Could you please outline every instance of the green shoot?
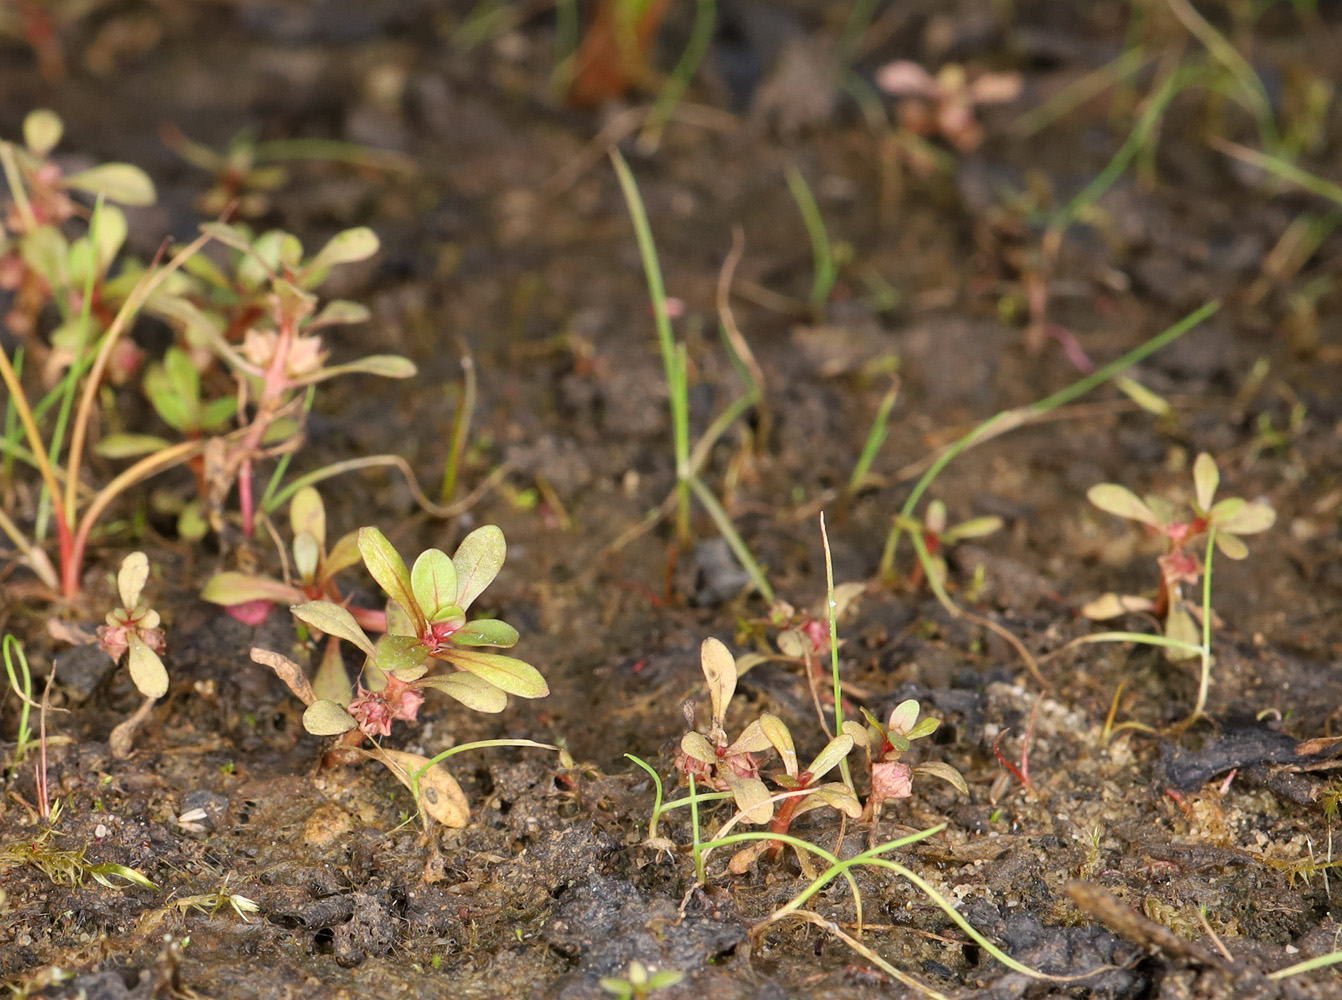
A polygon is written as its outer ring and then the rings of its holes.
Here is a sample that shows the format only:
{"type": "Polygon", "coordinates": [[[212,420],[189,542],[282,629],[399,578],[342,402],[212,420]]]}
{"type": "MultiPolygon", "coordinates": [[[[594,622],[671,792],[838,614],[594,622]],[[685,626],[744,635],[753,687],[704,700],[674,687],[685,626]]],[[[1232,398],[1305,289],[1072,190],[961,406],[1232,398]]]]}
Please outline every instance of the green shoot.
{"type": "Polygon", "coordinates": [[[837,279],[838,266],[819,207],[804,177],[796,167],[789,165],[786,172],[788,186],[801,214],[811,244],[814,272],[810,300],[811,311],[818,316],[822,315],[837,279]]]}

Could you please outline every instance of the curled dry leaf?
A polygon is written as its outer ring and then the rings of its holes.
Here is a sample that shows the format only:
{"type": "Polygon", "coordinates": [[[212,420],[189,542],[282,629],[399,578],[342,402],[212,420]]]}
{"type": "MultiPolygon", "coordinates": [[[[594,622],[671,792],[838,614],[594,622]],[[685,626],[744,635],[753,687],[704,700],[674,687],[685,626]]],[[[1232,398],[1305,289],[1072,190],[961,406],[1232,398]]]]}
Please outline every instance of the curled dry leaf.
{"type": "Polygon", "coordinates": [[[296,697],[309,707],[317,698],[312,686],[298,664],[283,655],[264,649],[254,647],[250,652],[250,658],[256,663],[270,667],[296,697]]]}

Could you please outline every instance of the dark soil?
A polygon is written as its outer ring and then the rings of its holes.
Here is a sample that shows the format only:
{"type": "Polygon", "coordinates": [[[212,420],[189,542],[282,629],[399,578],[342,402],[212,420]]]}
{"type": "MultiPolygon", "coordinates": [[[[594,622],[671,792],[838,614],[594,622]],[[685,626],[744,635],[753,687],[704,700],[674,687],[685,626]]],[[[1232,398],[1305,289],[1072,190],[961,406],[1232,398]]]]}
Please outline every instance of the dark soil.
{"type": "MultiPolygon", "coordinates": [[[[669,520],[614,548],[675,483],[664,378],[632,227],[604,150],[617,137],[638,178],[688,349],[695,436],[744,389],[715,333],[715,288],[737,226],[746,238],[731,306],[765,373],[769,439],[755,409],[717,444],[703,470],[783,599],[816,608],[826,591],[818,513],[827,513],[836,581],[874,581],[841,625],[843,674],[877,717],[911,696],[944,723],[915,753],[959,768],[971,795],[925,779],[871,829],[810,813],[793,831],[841,854],[942,822],[946,831],[896,855],[1017,960],[1067,980],[1036,981],[996,963],[920,892],[887,870],[861,870],[866,947],[950,997],[1342,997],[1342,980],[1330,969],[1277,981],[1264,974],[1337,948],[1342,926],[1325,867],[1332,859],[1329,752],[1300,754],[1298,742],[1335,733],[1342,694],[1342,327],[1337,234],[1291,267],[1270,254],[1295,220],[1338,210],[1226,158],[1207,137],[1257,144],[1237,105],[1193,90],[1170,106],[1155,155],[1123,175],[1061,246],[1047,314],[1098,364],[1114,359],[1212,298],[1221,311],[1131,374],[1174,405],[1158,420],[1107,385],[1054,417],[962,454],[933,484],[952,521],[997,514],[1006,528],[950,552],[954,597],[1042,655],[1093,629],[1078,608],[1104,591],[1141,592],[1155,585],[1157,542],[1085,502],[1091,484],[1118,481],[1142,494],[1187,495],[1192,456],[1215,454],[1225,494],[1270,500],[1279,518],[1242,563],[1215,563],[1216,655],[1207,722],[1174,735],[1196,698],[1197,674],[1143,646],[1090,645],[1043,662],[1044,690],[997,634],[946,613],[914,579],[907,544],[895,587],[875,579],[886,531],[928,455],[998,410],[1031,403],[1080,377],[1056,340],[1032,344],[1024,306],[1047,212],[1090,183],[1125,139],[1160,62],[1028,136],[1018,116],[1119,55],[1130,29],[1171,60],[1203,53],[1161,4],[933,2],[880,5],[855,67],[864,78],[895,57],[1021,72],[1020,100],[978,110],[987,139],[941,173],[920,177],[832,80],[796,77],[803,62],[827,67],[850,4],[725,2],[710,60],[655,152],[640,152],[625,126],[645,104],[578,112],[552,98],[554,11],[530,4],[469,52],[458,33],[472,5],[419,0],[199,3],[130,0],[62,20],[66,76],[44,81],[31,48],[0,40],[0,135],[16,137],[28,108],[50,106],[66,120],[65,151],[141,164],[159,185],[159,206],[131,214],[135,250],[192,234],[205,178],[159,143],[163,122],[219,149],[237,133],[339,139],[404,153],[412,171],[300,161],[262,219],[316,245],[340,228],[371,225],[384,248],[372,262],[338,272],[331,293],[368,303],[375,319],[336,335],[337,357],[401,352],[420,366],[413,384],[346,378],[319,396],[299,471],[349,457],[396,451],[433,485],[446,458],[465,343],[481,383],[461,494],[507,470],[462,517],[446,521],[420,514],[401,479],[374,469],[325,484],[333,534],[376,523],[405,554],[454,544],[474,524],[502,525],[510,559],[482,609],[515,624],[553,694],[488,717],[431,698],[416,729],[398,728],[387,745],[430,754],[464,741],[510,736],[566,744],[577,768],[540,751],[490,748],[451,760],[474,809],[466,830],[420,832],[408,792],[374,764],[329,770],[284,686],[247,658],[251,646],[293,650],[293,627],[279,612],[254,629],[195,597],[208,575],[246,560],[280,571],[270,543],[188,544],[140,496],[92,553],[87,602],[73,610],[43,601],[14,567],[0,581],[0,626],[23,639],[39,674],[58,661],[46,761],[61,814],[49,836],[34,815],[36,754],[16,769],[0,808],[0,973],[22,997],[596,997],[634,961],[686,974],[659,999],[912,996],[822,927],[789,919],[751,932],[806,885],[790,857],[734,877],[715,856],[700,888],[689,855],[643,846],[654,790],[624,753],[648,759],[669,783],[686,698],[705,702],[697,648],[712,635],[743,651],[775,635],[706,514],[696,511],[691,548],[677,548],[669,520]],[[121,761],[105,741],[139,701],[124,669],[46,638],[47,617],[100,621],[120,556],[138,546],[152,556],[150,595],[165,616],[172,687],[121,761]],[[824,314],[811,314],[812,249],[784,177],[791,164],[814,190],[831,238],[851,249],[824,314]],[[870,484],[847,503],[841,497],[897,361],[903,387],[870,484]],[[51,876],[56,850],[138,869],[157,889],[51,876]],[[994,756],[1020,761],[1029,725],[1027,789],[994,756]],[[1104,738],[1110,708],[1137,727],[1104,738]],[[215,893],[256,902],[240,915],[215,893]]],[[[1335,4],[1306,24],[1280,2],[1255,23],[1229,20],[1249,4],[1206,3],[1207,15],[1248,48],[1283,116],[1304,79],[1336,80],[1342,32],[1335,4]]],[[[728,729],[770,710],[790,723],[805,760],[824,743],[800,670],[769,663],[744,676],[728,729]]],[[[1342,116],[1335,105],[1304,165],[1335,176],[1342,116]]],[[[839,879],[807,906],[854,934],[854,899],[839,879]]],[[[671,67],[689,32],[690,5],[674,5],[655,61],[671,67]]],[[[660,833],[688,846],[689,816],[675,810],[660,833]]],[[[705,836],[731,815],[722,808],[704,816],[705,836]]],[[[152,487],[190,490],[170,474],[152,487]]],[[[143,414],[132,387],[120,405],[143,414]]]]}

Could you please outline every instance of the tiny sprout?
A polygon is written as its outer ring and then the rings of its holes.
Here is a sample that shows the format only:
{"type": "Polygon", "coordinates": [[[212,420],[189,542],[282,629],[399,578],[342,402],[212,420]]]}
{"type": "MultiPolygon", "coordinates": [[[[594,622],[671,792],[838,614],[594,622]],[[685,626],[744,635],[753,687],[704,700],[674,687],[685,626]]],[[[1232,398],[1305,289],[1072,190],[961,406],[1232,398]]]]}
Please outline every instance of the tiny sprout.
{"type": "Polygon", "coordinates": [[[599,982],[603,989],[621,1000],[645,1000],[652,992],[680,983],[685,977],[684,973],[678,970],[651,971],[639,961],[635,960],[630,963],[626,976],[622,978],[612,977],[603,977],[599,982]]]}
{"type": "Polygon", "coordinates": [[[117,577],[117,586],[121,605],[106,615],[106,624],[98,628],[98,645],[117,662],[127,653],[129,670],[133,683],[146,698],[155,699],[162,697],[168,689],[168,676],[159,655],[165,649],[165,637],[160,625],[160,615],[142,600],[142,592],[149,575],[149,558],[142,552],[134,552],[124,558],[117,577]]]}
{"type": "MultiPolygon", "coordinates": [[[[1192,515],[1181,513],[1174,504],[1156,495],[1141,498],[1122,485],[1107,483],[1096,484],[1086,493],[1090,502],[1103,511],[1145,525],[1148,531],[1165,539],[1166,551],[1157,560],[1160,570],[1160,585],[1155,597],[1106,594],[1081,609],[1090,618],[1102,620],[1135,611],[1149,611],[1165,621],[1165,636],[1196,646],[1201,638],[1183,597],[1183,586],[1196,584],[1203,574],[1202,561],[1192,544],[1211,534],[1218,552],[1235,561],[1248,557],[1248,547],[1242,536],[1263,532],[1272,526],[1277,515],[1270,505],[1262,501],[1249,502],[1237,497],[1214,500],[1221,479],[1215,460],[1208,453],[1200,453],[1193,464],[1193,496],[1189,503],[1192,515]]],[[[1173,660],[1197,655],[1186,649],[1171,646],[1165,653],[1173,660]]]]}
{"type": "Polygon", "coordinates": [[[939,728],[940,720],[929,717],[918,720],[921,709],[917,700],[909,699],[895,706],[885,724],[863,710],[869,726],[850,720],[844,723],[843,731],[866,751],[870,769],[871,787],[865,810],[865,818],[875,820],[884,802],[911,796],[913,779],[917,774],[926,774],[944,779],[963,794],[968,794],[968,788],[963,778],[956,769],[942,762],[925,762],[910,766],[901,760],[916,740],[929,736],[939,728]]]}
{"type": "MultiPolygon", "coordinates": [[[[1003,520],[996,516],[977,517],[949,526],[946,506],[941,500],[933,500],[928,505],[925,518],[920,521],[916,518],[902,515],[896,517],[899,528],[920,535],[928,554],[927,573],[934,588],[944,587],[948,574],[948,569],[944,553],[950,547],[960,542],[993,534],[1003,526],[1003,520]]],[[[924,579],[924,564],[920,561],[911,574],[911,581],[916,588],[924,579]]]]}
{"type": "MultiPolygon", "coordinates": [[[[855,819],[862,811],[853,789],[845,781],[821,783],[821,779],[841,763],[855,745],[851,736],[841,735],[830,741],[805,770],[800,768],[793,737],[783,720],[768,712],[749,724],[735,741],[729,741],[725,728],[725,714],[739,675],[735,659],[723,643],[710,637],[701,646],[701,666],[707,683],[713,713],[708,735],[693,731],[684,735],[674,763],[678,770],[717,790],[730,792],[740,813],[739,821],[758,825],[769,824],[770,833],[785,834],[796,817],[815,808],[831,807],[855,819]],[[781,792],[772,792],[761,775],[761,765],[755,756],[771,749],[777,753],[785,770],[768,778],[781,792]],[[777,793],[786,795],[775,815],[773,799],[777,793]]],[[[737,874],[744,873],[767,849],[775,859],[781,852],[782,841],[760,841],[737,854],[728,867],[737,874]]],[[[809,863],[799,854],[804,870],[809,863]]]]}
{"type": "Polygon", "coordinates": [[[1022,92],[1022,79],[1018,73],[983,72],[971,78],[963,66],[952,63],[945,64],[935,76],[916,63],[900,59],[877,70],[876,83],[883,92],[902,99],[897,116],[902,127],[919,136],[940,135],[962,152],[973,151],[983,140],[983,130],[974,115],[975,106],[1013,102],[1022,92]]]}

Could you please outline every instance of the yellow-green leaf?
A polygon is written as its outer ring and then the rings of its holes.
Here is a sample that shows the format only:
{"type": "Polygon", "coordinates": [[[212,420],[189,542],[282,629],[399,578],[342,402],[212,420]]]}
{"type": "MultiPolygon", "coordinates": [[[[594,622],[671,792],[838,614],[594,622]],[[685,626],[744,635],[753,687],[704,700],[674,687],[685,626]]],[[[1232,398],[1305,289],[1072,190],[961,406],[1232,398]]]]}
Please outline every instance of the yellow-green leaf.
{"type": "Polygon", "coordinates": [[[130,632],[128,639],[128,665],[131,678],[138,690],[147,698],[157,699],[166,694],[168,687],[168,674],[158,654],[152,649],[134,632],[130,632]]]}
{"type": "Polygon", "coordinates": [[[500,654],[485,653],[464,649],[454,649],[440,656],[458,667],[468,671],[507,693],[526,698],[540,698],[549,694],[548,684],[536,668],[518,659],[500,654]]]}
{"type": "Polygon", "coordinates": [[[477,597],[492,583],[506,560],[506,542],[502,530],[496,525],[484,525],[470,532],[462,541],[452,559],[457,572],[458,582],[457,604],[464,611],[468,610],[477,597]]]}
{"type": "Polygon", "coordinates": [[[332,736],[341,734],[355,728],[357,724],[356,720],[340,705],[334,701],[323,699],[317,699],[305,710],[302,721],[305,730],[315,736],[332,736]]]}

